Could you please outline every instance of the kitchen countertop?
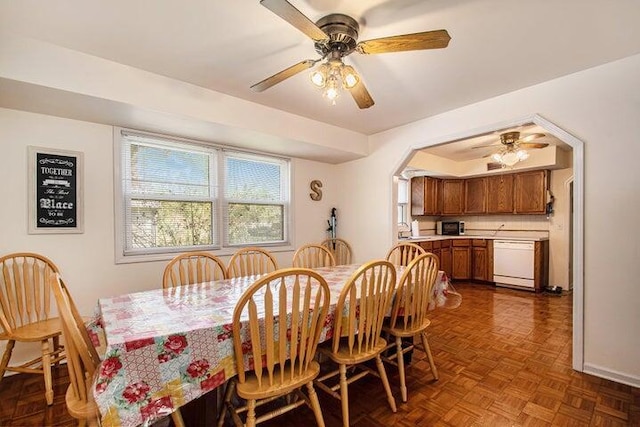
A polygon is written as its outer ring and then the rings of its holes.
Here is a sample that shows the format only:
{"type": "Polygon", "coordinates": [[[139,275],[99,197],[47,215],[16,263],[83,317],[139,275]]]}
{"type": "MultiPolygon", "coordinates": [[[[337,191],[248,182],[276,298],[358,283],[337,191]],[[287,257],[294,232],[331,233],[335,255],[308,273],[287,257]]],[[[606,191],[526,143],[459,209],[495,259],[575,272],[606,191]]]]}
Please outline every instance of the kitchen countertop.
{"type": "Polygon", "coordinates": [[[534,236],[519,236],[489,235],[463,235],[459,236],[443,235],[424,235],[426,236],[403,238],[397,240],[402,241],[417,242],[446,240],[453,239],[479,239],[502,240],[534,241],[546,241],[550,239],[548,237],[534,236]]]}

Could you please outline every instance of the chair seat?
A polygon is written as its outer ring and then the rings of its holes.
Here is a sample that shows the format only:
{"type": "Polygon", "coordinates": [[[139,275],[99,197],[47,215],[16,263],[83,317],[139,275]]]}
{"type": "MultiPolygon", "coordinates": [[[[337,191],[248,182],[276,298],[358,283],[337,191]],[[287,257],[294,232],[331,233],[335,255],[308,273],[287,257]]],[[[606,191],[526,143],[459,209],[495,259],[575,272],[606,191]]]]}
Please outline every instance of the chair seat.
{"type": "Polygon", "coordinates": [[[298,377],[293,381],[290,380],[291,376],[291,370],[290,366],[285,367],[284,374],[284,382],[281,382],[280,369],[274,370],[273,379],[273,384],[269,385],[268,373],[264,370],[261,380],[263,386],[258,386],[258,380],[255,375],[247,373],[246,382],[237,384],[237,394],[244,399],[263,399],[273,396],[286,394],[312,381],[317,377],[320,371],[320,365],[315,361],[311,361],[307,370],[303,375],[298,377]]]}
{"type": "MultiPolygon", "coordinates": [[[[414,336],[428,328],[431,323],[429,319],[425,319],[423,323],[412,328],[406,328],[408,329],[400,328],[392,328],[387,325],[383,325],[383,331],[387,332],[395,336],[398,336],[403,338],[410,337],[414,336]]],[[[400,324],[402,322],[397,322],[400,324]]]]}
{"type": "MultiPolygon", "coordinates": [[[[380,337],[377,340],[375,345],[369,351],[365,351],[355,354],[350,354],[349,349],[346,343],[341,343],[336,353],[332,352],[331,346],[320,346],[319,350],[325,354],[335,362],[339,364],[349,365],[362,363],[374,358],[386,348],[387,344],[386,340],[380,337]]],[[[357,349],[357,345],[353,347],[357,349]]]]}
{"type": "Polygon", "coordinates": [[[13,340],[27,342],[35,342],[61,335],[62,328],[62,324],[59,318],[52,318],[49,319],[29,324],[13,329],[13,333],[9,335],[5,333],[0,334],[0,340],[13,340]]]}

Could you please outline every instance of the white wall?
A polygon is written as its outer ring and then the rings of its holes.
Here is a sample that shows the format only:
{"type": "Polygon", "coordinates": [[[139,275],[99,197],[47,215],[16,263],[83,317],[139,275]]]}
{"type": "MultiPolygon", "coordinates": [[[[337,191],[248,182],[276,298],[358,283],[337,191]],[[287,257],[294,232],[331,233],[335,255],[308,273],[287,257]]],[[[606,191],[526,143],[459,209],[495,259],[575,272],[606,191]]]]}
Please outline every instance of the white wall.
{"type": "Polygon", "coordinates": [[[565,290],[570,288],[569,272],[570,252],[569,254],[570,238],[569,230],[570,218],[570,196],[567,182],[573,175],[573,169],[570,168],[551,171],[551,186],[550,188],[555,199],[554,206],[554,211],[549,220],[549,240],[550,248],[549,271],[549,284],[552,285],[562,286],[565,290]]]}
{"type": "Polygon", "coordinates": [[[586,370],[640,386],[640,336],[637,332],[640,327],[640,287],[637,283],[640,272],[640,241],[636,229],[625,226],[635,224],[640,202],[640,176],[637,160],[640,156],[640,145],[637,141],[640,130],[640,86],[637,79],[640,74],[640,54],[632,57],[488,100],[375,135],[370,138],[372,153],[366,158],[339,165],[343,191],[341,204],[349,205],[343,216],[347,236],[354,244],[359,260],[378,257],[393,241],[392,205],[390,201],[392,176],[413,149],[432,145],[479,133],[478,131],[538,114],[585,142],[585,230],[584,311],[585,315],[584,360],[586,370]]]}
{"type": "MultiPolygon", "coordinates": [[[[40,253],[52,259],[60,269],[81,312],[88,315],[92,313],[98,298],[160,287],[165,261],[115,265],[114,259],[114,217],[112,127],[91,123],[0,108],[0,147],[2,162],[0,169],[0,198],[2,205],[0,212],[0,254],[23,251],[40,253]],[[84,208],[85,230],[84,234],[27,235],[27,149],[29,145],[78,151],[84,152],[84,208]]],[[[305,160],[293,159],[293,211],[295,219],[293,248],[305,243],[318,242],[326,237],[327,220],[337,200],[338,185],[331,165],[305,160]],[[323,199],[317,202],[310,199],[309,182],[314,179],[322,181],[323,199]]],[[[12,362],[24,360],[33,352],[37,353],[39,347],[17,344],[12,362]]],[[[292,249],[275,253],[281,266],[287,267],[291,265],[292,249]]],[[[4,343],[0,343],[0,352],[4,352],[4,343]]]]}
{"type": "MultiPolygon", "coordinates": [[[[633,226],[640,206],[640,174],[635,160],[639,158],[640,112],[640,54],[616,62],[491,99],[372,136],[369,140],[371,154],[367,158],[334,166],[296,160],[296,195],[304,197],[296,199],[296,243],[324,238],[324,223],[332,206],[338,207],[339,235],[353,242],[357,261],[383,257],[394,239],[392,176],[414,149],[477,134],[538,113],[585,143],[585,219],[584,224],[585,260],[584,283],[585,313],[584,362],[587,370],[640,385],[640,311],[637,307],[640,295],[637,279],[640,275],[640,240],[633,226]],[[326,199],[317,204],[305,199],[309,179],[323,179],[326,199]]],[[[97,297],[157,286],[163,266],[162,262],[120,265],[113,264],[112,128],[108,126],[0,109],[0,148],[2,155],[0,198],[3,207],[0,211],[0,254],[28,249],[49,255],[59,264],[82,311],[91,310],[97,297]],[[27,206],[26,145],[34,145],[83,151],[85,155],[85,233],[80,235],[27,235],[26,230],[27,206]]],[[[27,51],[34,56],[22,58],[21,43],[0,53],[8,61],[0,61],[3,79],[72,91],[86,73],[75,73],[65,80],[66,72],[84,68],[72,67],[55,72],[55,61],[47,61],[48,55],[38,56],[41,45],[27,51]]],[[[275,117],[269,129],[276,127],[291,140],[312,140],[318,144],[335,134],[343,146],[354,138],[360,148],[361,138],[357,135],[331,128],[331,133],[323,133],[321,125],[258,109],[267,117],[261,120],[261,131],[266,132],[266,122],[275,117]],[[290,119],[296,126],[286,126],[290,119]],[[295,138],[312,133],[312,137],[295,138]]],[[[96,81],[84,93],[122,103],[126,101],[149,108],[172,112],[166,105],[170,96],[134,97],[135,91],[109,92],[104,80],[96,81]]],[[[241,103],[220,121],[224,124],[252,121],[241,103]]],[[[148,76],[127,74],[119,69],[117,82],[125,89],[143,83],[148,76]]],[[[204,102],[175,112],[199,119],[211,106],[204,102]]],[[[170,94],[183,100],[174,104],[181,107],[189,97],[183,87],[170,94]]],[[[216,117],[203,119],[213,123],[225,110],[225,102],[215,104],[216,117]]],[[[64,111],[64,106],[52,101],[50,108],[64,111]]],[[[64,60],[69,51],[51,58],[64,60]]],[[[69,64],[88,63],[83,59],[69,64]]],[[[41,99],[41,107],[50,99],[41,99]]]]}

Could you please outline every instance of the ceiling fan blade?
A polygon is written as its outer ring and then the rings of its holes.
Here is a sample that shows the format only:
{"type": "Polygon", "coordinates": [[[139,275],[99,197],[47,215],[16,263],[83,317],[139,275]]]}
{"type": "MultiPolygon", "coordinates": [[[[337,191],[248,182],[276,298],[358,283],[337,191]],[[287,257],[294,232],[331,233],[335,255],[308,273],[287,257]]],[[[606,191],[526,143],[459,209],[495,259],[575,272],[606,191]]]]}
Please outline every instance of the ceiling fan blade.
{"type": "Polygon", "coordinates": [[[370,107],[374,105],[374,101],[365,86],[361,79],[353,88],[349,89],[350,93],[360,109],[365,109],[370,107]]]}
{"type": "Polygon", "coordinates": [[[524,136],[525,137],[519,139],[519,142],[529,142],[536,139],[547,136],[543,133],[533,133],[535,134],[531,134],[524,136]]]}
{"type": "Polygon", "coordinates": [[[483,145],[471,147],[471,149],[482,149],[494,147],[502,145],[501,143],[492,143],[494,144],[483,145]]]}
{"type": "Polygon", "coordinates": [[[256,92],[261,92],[285,80],[286,79],[314,66],[319,60],[304,60],[273,75],[251,86],[251,89],[256,92]]]}
{"type": "Polygon", "coordinates": [[[538,149],[547,147],[550,144],[546,143],[528,143],[524,142],[526,143],[519,143],[518,146],[522,148],[531,148],[538,149]]]}
{"type": "Polygon", "coordinates": [[[260,3],[265,7],[286,21],[316,42],[325,43],[329,41],[327,34],[323,31],[314,23],[286,0],[261,0],[260,3]]]}
{"type": "Polygon", "coordinates": [[[401,35],[381,38],[364,41],[357,44],[356,49],[359,53],[366,54],[377,54],[381,53],[405,51],[429,49],[437,49],[447,47],[451,38],[447,31],[443,30],[429,31],[425,32],[401,35]]]}

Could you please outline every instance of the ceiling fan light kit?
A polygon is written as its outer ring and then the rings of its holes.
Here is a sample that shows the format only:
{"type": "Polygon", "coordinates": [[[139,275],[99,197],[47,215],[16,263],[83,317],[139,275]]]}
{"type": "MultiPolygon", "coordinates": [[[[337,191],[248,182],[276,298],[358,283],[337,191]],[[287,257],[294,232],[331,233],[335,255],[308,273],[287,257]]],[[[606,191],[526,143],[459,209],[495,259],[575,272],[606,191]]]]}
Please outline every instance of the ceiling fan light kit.
{"type": "Polygon", "coordinates": [[[543,148],[549,145],[545,143],[529,143],[528,141],[546,136],[539,133],[528,135],[522,138],[520,136],[520,132],[516,131],[502,133],[500,136],[500,142],[503,146],[499,151],[491,156],[492,160],[500,163],[503,168],[507,167],[511,168],[519,162],[526,160],[529,156],[529,153],[522,147],[543,148]]]}
{"type": "Polygon", "coordinates": [[[354,88],[359,82],[360,78],[352,67],[344,64],[340,58],[326,60],[328,61],[320,65],[316,70],[311,73],[310,77],[313,84],[318,87],[324,89],[323,96],[334,104],[339,94],[339,88],[341,87],[347,90],[354,88]]]}
{"type": "Polygon", "coordinates": [[[530,155],[526,151],[521,149],[515,150],[511,148],[505,148],[498,153],[492,154],[492,159],[497,162],[501,163],[502,167],[512,167],[519,162],[527,159],[530,155]]]}
{"type": "Polygon", "coordinates": [[[431,31],[387,37],[358,42],[359,25],[356,20],[344,14],[334,13],[323,17],[314,23],[286,0],[261,0],[259,3],[299,30],[313,40],[316,52],[322,56],[318,59],[302,61],[279,72],[250,87],[253,91],[261,92],[301,72],[314,66],[319,62],[324,61],[311,75],[311,82],[316,86],[324,89],[323,94],[333,105],[342,88],[349,91],[359,108],[363,110],[375,104],[361,78],[352,66],[344,64],[343,58],[354,52],[361,54],[375,54],[391,52],[446,48],[451,38],[446,30],[431,31]]]}

